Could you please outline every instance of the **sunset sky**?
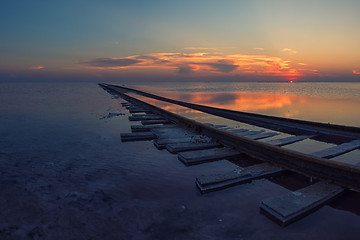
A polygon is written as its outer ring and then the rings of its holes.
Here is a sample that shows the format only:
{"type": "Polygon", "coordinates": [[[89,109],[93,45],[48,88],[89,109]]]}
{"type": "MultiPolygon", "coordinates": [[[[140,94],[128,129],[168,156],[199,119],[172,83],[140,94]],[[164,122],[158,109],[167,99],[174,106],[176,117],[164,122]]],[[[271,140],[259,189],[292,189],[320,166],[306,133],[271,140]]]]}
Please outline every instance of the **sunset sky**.
{"type": "Polygon", "coordinates": [[[267,81],[271,80],[290,81],[323,80],[334,81],[360,81],[360,0],[304,0],[300,1],[286,0],[231,0],[213,1],[209,0],[155,1],[118,1],[114,0],[98,1],[52,1],[2,0],[0,4],[0,27],[1,31],[0,46],[0,80],[56,80],[85,79],[101,81],[107,80],[175,80],[267,81]]]}

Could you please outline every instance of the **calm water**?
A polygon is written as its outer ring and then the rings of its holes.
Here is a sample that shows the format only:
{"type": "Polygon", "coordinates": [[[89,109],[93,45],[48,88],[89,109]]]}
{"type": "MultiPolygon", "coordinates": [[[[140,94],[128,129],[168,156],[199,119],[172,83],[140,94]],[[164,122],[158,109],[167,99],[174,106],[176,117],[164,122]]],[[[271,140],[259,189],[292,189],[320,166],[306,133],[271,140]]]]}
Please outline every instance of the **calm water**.
{"type": "Polygon", "coordinates": [[[358,109],[360,102],[360,83],[196,83],[192,84],[186,83],[157,83],[149,85],[129,85],[164,96],[184,101],[216,107],[283,117],[292,118],[336,124],[354,126],[360,127],[360,112],[358,109]]]}
{"type": "MultiPolygon", "coordinates": [[[[360,111],[356,111],[360,100],[358,96],[360,84],[348,83],[344,84],[332,83],[327,84],[321,83],[312,84],[308,83],[293,84],[287,83],[260,83],[256,84],[242,83],[229,83],[229,86],[222,86],[225,84],[216,83],[212,83],[202,88],[203,84],[197,83],[193,88],[189,86],[179,85],[170,86],[166,84],[163,86],[133,86],[143,90],[176,99],[210,106],[277,116],[286,117],[323,122],[329,122],[343,125],[360,126],[360,111]],[[239,89],[245,92],[234,92],[233,89],[239,89]],[[350,92],[354,93],[355,97],[350,97],[350,92]],[[280,91],[284,92],[283,94],[275,93],[280,91]],[[265,93],[266,90],[271,93],[265,93]],[[334,91],[338,88],[338,92],[334,91]]],[[[203,123],[208,123],[226,125],[233,128],[242,128],[250,130],[263,131],[268,131],[267,129],[215,116],[173,104],[141,96],[131,92],[126,94],[128,94],[149,103],[170,111],[203,123]]],[[[308,154],[335,146],[334,144],[322,142],[311,139],[307,139],[302,141],[284,146],[286,148],[308,154]]],[[[360,150],[355,150],[331,159],[330,161],[337,161],[359,166],[360,164],[360,150]]],[[[291,135],[279,132],[276,136],[264,139],[259,141],[264,141],[287,137],[291,135]]]]}
{"type": "MultiPolygon", "coordinates": [[[[177,160],[177,156],[155,149],[150,141],[121,143],[120,132],[130,132],[130,125],[137,123],[127,121],[129,114],[121,105],[119,99],[111,95],[93,83],[0,83],[0,239],[7,239],[270,239],[359,239],[360,211],[358,207],[359,195],[353,193],[325,207],[304,219],[284,229],[281,228],[259,213],[259,202],[263,199],[288,192],[286,187],[264,179],[211,194],[201,195],[193,183],[198,175],[228,171],[236,167],[231,162],[221,161],[187,168],[177,160]],[[116,117],[106,118],[110,112],[122,114],[116,117]]],[[[249,94],[279,96],[281,89],[267,84],[232,84],[224,86],[214,83],[198,84],[192,86],[181,84],[160,84],[142,87],[187,100],[195,100],[199,103],[238,107],[246,104],[234,104],[235,99],[240,98],[234,90],[242,88],[249,94]],[[231,94],[230,100],[225,100],[224,94],[231,94]]],[[[310,96],[294,91],[283,96],[290,96],[338,101],[358,101],[358,84],[353,87],[348,86],[347,94],[321,94],[310,96]]],[[[279,111],[284,107],[255,108],[250,106],[251,111],[279,111]]],[[[243,100],[249,102],[256,100],[243,100]]]]}

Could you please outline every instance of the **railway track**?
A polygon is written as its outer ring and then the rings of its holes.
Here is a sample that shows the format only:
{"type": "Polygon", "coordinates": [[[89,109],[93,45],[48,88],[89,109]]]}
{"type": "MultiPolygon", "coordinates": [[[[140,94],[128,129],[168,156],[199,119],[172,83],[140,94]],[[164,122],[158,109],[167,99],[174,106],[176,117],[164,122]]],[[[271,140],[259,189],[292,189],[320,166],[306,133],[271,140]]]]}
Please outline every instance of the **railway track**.
{"type": "Polygon", "coordinates": [[[360,148],[360,132],[358,128],[267,116],[215,108],[183,102],[155,95],[134,89],[106,84],[98,84],[112,94],[117,94],[128,102],[123,104],[130,112],[137,113],[144,112],[148,114],[137,114],[129,117],[129,121],[141,121],[142,125],[132,126],[132,133],[121,135],[123,141],[144,140],[154,139],[154,145],[159,149],[166,148],[169,152],[178,154],[178,159],[187,166],[225,159],[231,159],[249,156],[257,161],[246,167],[234,167],[234,171],[226,172],[219,172],[219,174],[198,176],[195,181],[197,186],[201,192],[205,193],[218,190],[251,181],[255,179],[264,178],[289,171],[295,172],[306,176],[315,181],[310,185],[287,194],[260,201],[260,211],[283,226],[287,225],[314,211],[349,189],[360,192],[360,167],[356,165],[330,160],[335,157],[360,148]],[[268,130],[252,131],[248,129],[237,129],[198,122],[165,110],[132,96],[126,92],[131,92],[143,96],[197,110],[207,113],[262,127],[268,130]],[[339,144],[333,147],[306,154],[284,148],[283,146],[302,141],[309,138],[326,140],[339,144]],[[279,132],[289,133],[293,136],[266,141],[267,138],[275,135],[279,132]]]}

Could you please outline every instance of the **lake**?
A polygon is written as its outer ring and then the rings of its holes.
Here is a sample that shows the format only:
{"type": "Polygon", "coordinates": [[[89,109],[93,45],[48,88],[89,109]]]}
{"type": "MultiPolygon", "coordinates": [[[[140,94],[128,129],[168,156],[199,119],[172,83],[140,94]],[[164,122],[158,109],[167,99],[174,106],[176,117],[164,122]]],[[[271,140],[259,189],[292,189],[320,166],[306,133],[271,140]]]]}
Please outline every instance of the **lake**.
{"type": "MultiPolygon", "coordinates": [[[[130,126],[137,123],[128,121],[128,112],[120,104],[120,99],[109,94],[94,83],[35,83],[0,83],[0,239],[247,239],[357,239],[360,233],[360,211],[358,205],[360,198],[358,193],[351,192],[307,217],[283,229],[259,213],[259,202],[263,199],[288,192],[295,176],[290,173],[269,180],[263,179],[210,194],[200,194],[194,183],[196,176],[232,170],[236,166],[227,160],[187,167],[177,160],[177,156],[156,149],[150,141],[121,143],[120,133],[130,132],[130,126]]],[[[359,112],[357,106],[360,98],[359,83],[152,83],[124,84],[182,100],[242,111],[348,125],[359,126],[359,112]]],[[[196,117],[196,113],[183,113],[196,117]]]]}

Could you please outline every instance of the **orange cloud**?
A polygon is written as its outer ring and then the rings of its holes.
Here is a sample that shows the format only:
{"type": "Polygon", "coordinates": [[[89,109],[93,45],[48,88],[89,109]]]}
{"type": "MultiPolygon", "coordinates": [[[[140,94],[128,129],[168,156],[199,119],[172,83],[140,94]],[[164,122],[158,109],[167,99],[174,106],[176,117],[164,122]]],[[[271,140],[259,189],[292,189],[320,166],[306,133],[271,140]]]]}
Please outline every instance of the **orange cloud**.
{"type": "Polygon", "coordinates": [[[182,49],[187,50],[216,50],[216,48],[212,48],[198,47],[187,47],[182,49]]]}
{"type": "Polygon", "coordinates": [[[207,75],[211,74],[228,75],[239,75],[278,76],[298,76],[307,75],[313,73],[313,70],[306,69],[292,66],[291,62],[279,57],[275,57],[262,55],[247,55],[243,54],[229,55],[218,55],[201,52],[196,53],[155,53],[143,55],[137,55],[120,58],[98,58],[79,62],[79,64],[92,68],[101,69],[119,69],[144,68],[167,69],[172,69],[179,74],[194,74],[207,75]]]}
{"type": "Polygon", "coordinates": [[[257,47],[259,48],[253,48],[253,50],[264,50],[264,48],[263,48],[257,47]]]}
{"type": "Polygon", "coordinates": [[[360,70],[356,70],[356,69],[352,71],[354,73],[352,74],[360,75],[360,70]]]}
{"type": "Polygon", "coordinates": [[[298,52],[294,50],[289,48],[283,48],[282,51],[285,52],[289,52],[290,53],[295,54],[298,52]]]}
{"type": "Polygon", "coordinates": [[[29,67],[29,70],[40,70],[46,68],[44,66],[38,65],[40,66],[35,66],[29,67]]]}

